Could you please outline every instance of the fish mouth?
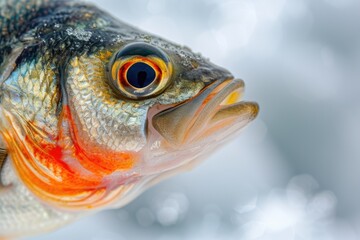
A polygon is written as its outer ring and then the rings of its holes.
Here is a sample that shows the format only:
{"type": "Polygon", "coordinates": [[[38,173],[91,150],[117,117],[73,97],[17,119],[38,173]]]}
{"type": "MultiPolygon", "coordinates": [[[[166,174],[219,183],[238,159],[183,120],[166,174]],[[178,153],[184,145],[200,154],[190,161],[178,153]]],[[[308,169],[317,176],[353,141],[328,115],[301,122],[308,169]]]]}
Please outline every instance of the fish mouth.
{"type": "Polygon", "coordinates": [[[244,88],[244,82],[240,79],[227,79],[216,81],[209,85],[194,97],[176,106],[157,113],[152,119],[152,125],[161,136],[172,146],[177,147],[187,144],[191,144],[204,141],[208,139],[219,141],[234,133],[243,127],[257,116],[259,109],[258,103],[250,102],[240,101],[244,88]]]}

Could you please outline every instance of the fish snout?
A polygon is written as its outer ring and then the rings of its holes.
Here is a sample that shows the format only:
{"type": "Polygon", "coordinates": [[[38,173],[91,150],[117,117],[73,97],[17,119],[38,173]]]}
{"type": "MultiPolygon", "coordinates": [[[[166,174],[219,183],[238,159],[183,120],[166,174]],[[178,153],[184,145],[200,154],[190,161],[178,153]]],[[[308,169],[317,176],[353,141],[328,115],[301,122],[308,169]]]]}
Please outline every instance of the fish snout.
{"type": "Polygon", "coordinates": [[[161,111],[152,118],[152,123],[157,132],[171,145],[176,148],[182,145],[201,141],[214,138],[211,137],[215,135],[217,140],[223,140],[230,134],[235,132],[243,127],[257,116],[259,109],[258,103],[240,101],[244,88],[244,82],[240,79],[229,78],[225,80],[218,80],[213,82],[202,90],[199,94],[177,106],[161,111]]]}

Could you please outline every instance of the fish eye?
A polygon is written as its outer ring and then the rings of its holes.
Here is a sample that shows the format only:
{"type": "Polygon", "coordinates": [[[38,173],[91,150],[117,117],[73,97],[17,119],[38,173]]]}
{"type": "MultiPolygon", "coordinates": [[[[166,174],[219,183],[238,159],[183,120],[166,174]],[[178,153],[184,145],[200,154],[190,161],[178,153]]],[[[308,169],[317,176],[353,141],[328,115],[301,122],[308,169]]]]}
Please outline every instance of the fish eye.
{"type": "Polygon", "coordinates": [[[158,48],[146,43],[133,43],[125,46],[113,56],[108,69],[110,84],[115,90],[118,93],[127,98],[134,99],[143,99],[156,96],[162,93],[170,83],[172,71],[172,66],[170,60],[164,52],[158,48]]]}

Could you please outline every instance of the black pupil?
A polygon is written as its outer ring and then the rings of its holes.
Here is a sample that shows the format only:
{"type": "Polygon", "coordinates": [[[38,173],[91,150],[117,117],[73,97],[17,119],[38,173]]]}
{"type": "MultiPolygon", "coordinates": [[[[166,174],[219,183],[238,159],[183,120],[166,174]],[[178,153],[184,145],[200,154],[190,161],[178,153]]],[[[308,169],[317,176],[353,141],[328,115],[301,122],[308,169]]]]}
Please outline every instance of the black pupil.
{"type": "Polygon", "coordinates": [[[127,74],[128,83],[137,88],[142,88],[146,87],[152,83],[155,80],[156,74],[153,68],[147,64],[140,62],[134,64],[128,69],[127,74]]]}

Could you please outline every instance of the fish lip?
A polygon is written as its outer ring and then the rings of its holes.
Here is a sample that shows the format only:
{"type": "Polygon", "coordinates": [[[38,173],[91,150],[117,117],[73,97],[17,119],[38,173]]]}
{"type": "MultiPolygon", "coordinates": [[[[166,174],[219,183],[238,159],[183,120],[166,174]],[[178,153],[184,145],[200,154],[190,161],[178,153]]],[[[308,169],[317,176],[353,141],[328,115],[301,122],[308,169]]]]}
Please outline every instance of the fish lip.
{"type": "MultiPolygon", "coordinates": [[[[211,120],[217,120],[220,118],[212,119],[220,111],[222,111],[224,119],[227,119],[225,112],[237,108],[241,110],[242,108],[250,112],[250,116],[246,116],[251,120],[256,117],[258,110],[258,105],[255,103],[251,103],[241,102],[237,100],[233,102],[227,103],[226,100],[228,96],[234,93],[242,94],[244,87],[244,81],[237,78],[226,78],[215,81],[208,85],[194,97],[188,100],[174,106],[165,107],[160,111],[152,116],[151,123],[152,127],[171,145],[177,147],[181,146],[187,143],[192,143],[199,140],[202,132],[205,132],[211,120]],[[248,107],[250,109],[245,109],[244,107],[248,107]]],[[[230,115],[228,116],[236,118],[236,114],[230,115]]]]}

